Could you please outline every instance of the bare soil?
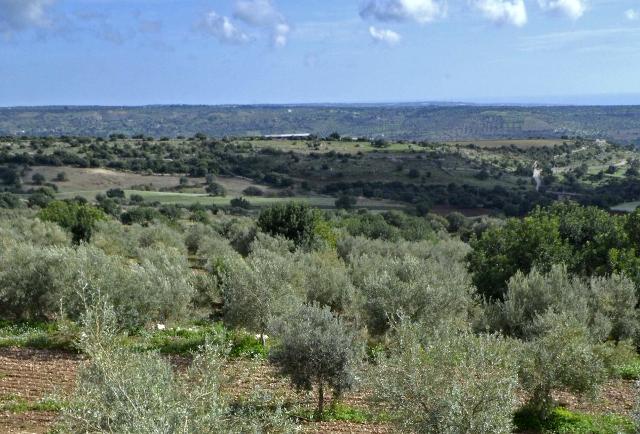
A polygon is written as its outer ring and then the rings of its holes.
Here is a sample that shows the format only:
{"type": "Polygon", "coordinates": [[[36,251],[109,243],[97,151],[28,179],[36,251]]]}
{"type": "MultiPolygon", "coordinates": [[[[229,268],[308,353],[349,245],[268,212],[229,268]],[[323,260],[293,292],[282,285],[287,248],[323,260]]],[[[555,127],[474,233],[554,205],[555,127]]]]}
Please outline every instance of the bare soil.
{"type": "MultiPolygon", "coordinates": [[[[53,396],[62,397],[67,396],[73,389],[78,368],[82,361],[82,357],[68,352],[17,348],[0,348],[0,405],[9,401],[21,399],[33,404],[44,398],[53,396]]],[[[226,366],[223,372],[230,382],[224,387],[232,398],[251,395],[256,389],[267,391],[284,402],[300,403],[313,408],[315,401],[313,395],[293,390],[286,380],[278,376],[274,368],[262,362],[243,360],[237,360],[226,366]]],[[[619,380],[612,380],[605,384],[598,398],[594,400],[575,396],[566,392],[557,392],[554,397],[564,406],[572,410],[602,414],[630,414],[634,405],[635,393],[633,381],[619,380]]],[[[0,411],[0,433],[47,433],[58,417],[57,412],[37,411],[28,411],[18,412],[0,411]]],[[[393,433],[392,425],[381,423],[314,422],[308,421],[303,423],[303,431],[311,433],[393,433]]],[[[344,396],[344,402],[353,408],[368,409],[367,394],[361,390],[344,396]]],[[[190,357],[170,356],[170,362],[178,371],[186,368],[190,362],[190,357]]]]}

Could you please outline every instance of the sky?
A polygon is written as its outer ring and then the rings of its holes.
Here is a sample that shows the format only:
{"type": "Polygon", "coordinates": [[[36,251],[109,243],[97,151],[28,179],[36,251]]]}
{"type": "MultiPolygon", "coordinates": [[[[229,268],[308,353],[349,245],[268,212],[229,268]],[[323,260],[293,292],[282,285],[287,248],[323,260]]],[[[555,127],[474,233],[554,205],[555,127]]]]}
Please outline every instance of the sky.
{"type": "Polygon", "coordinates": [[[67,105],[226,104],[363,103],[438,101],[492,103],[640,104],[640,0],[0,0],[0,106],[67,105]]]}

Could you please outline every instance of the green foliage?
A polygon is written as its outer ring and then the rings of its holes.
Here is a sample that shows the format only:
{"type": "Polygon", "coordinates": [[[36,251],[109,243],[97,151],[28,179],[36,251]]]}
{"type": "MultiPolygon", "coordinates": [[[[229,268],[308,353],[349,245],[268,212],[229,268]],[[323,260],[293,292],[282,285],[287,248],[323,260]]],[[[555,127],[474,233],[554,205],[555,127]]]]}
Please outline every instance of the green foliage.
{"type": "Polygon", "coordinates": [[[370,333],[377,335],[384,333],[397,315],[401,313],[414,320],[422,320],[434,327],[444,323],[453,328],[463,327],[468,324],[475,306],[474,292],[463,264],[449,259],[439,260],[435,258],[423,259],[412,256],[390,257],[372,254],[351,259],[352,280],[363,300],[364,317],[370,333]]]}
{"type": "Polygon", "coordinates": [[[55,222],[63,228],[67,230],[72,234],[73,242],[77,244],[81,242],[89,242],[97,222],[105,219],[106,217],[102,211],[92,205],[69,201],[52,201],[43,209],[39,211],[38,216],[41,220],[55,222]]]}
{"type": "Polygon", "coordinates": [[[565,266],[553,266],[549,273],[541,273],[536,269],[527,275],[518,272],[510,279],[504,301],[499,301],[487,307],[492,327],[519,338],[530,339],[537,333],[536,322],[539,317],[550,311],[561,313],[582,323],[590,332],[593,339],[601,342],[608,339],[621,340],[635,338],[640,327],[636,307],[638,301],[635,288],[632,282],[623,276],[615,275],[606,278],[594,277],[588,280],[572,277],[567,271],[565,266]]]}
{"type": "Polygon", "coordinates": [[[595,415],[573,412],[564,408],[560,407],[555,408],[550,414],[546,420],[540,420],[536,413],[527,407],[518,410],[514,417],[514,423],[519,431],[534,430],[549,434],[630,434],[635,433],[633,423],[628,417],[612,415],[595,415]]]}
{"type": "Polygon", "coordinates": [[[488,434],[512,432],[512,408],[516,401],[517,367],[512,344],[497,336],[487,335],[475,335],[469,332],[455,333],[443,331],[425,334],[425,327],[403,319],[394,326],[394,338],[389,354],[379,356],[375,367],[369,375],[376,399],[383,407],[392,409],[391,415],[401,431],[421,433],[469,433],[488,434]]]}
{"type": "Polygon", "coordinates": [[[523,387],[529,394],[528,407],[542,419],[547,419],[554,407],[551,393],[553,389],[563,388],[578,394],[583,393],[594,395],[599,385],[604,381],[606,373],[604,363],[596,348],[591,342],[589,332],[584,325],[574,319],[550,311],[535,322],[540,331],[537,338],[524,344],[520,362],[520,381],[523,387]]]}
{"type": "Polygon", "coordinates": [[[189,432],[208,433],[231,432],[286,432],[293,429],[278,411],[268,415],[254,413],[250,417],[232,412],[220,389],[226,380],[221,373],[224,356],[219,348],[207,345],[196,355],[190,367],[182,375],[176,375],[168,361],[153,353],[135,353],[127,351],[115,343],[114,314],[103,307],[89,312],[85,317],[85,325],[81,347],[89,357],[89,363],[80,370],[77,387],[71,400],[64,410],[62,421],[64,432],[189,432]]]}
{"type": "Polygon", "coordinates": [[[357,198],[356,198],[352,196],[345,195],[341,195],[335,202],[335,207],[339,209],[343,209],[348,210],[353,209],[357,203],[357,198]]]}
{"type": "Polygon", "coordinates": [[[205,190],[209,195],[214,196],[218,196],[222,197],[226,196],[226,190],[222,184],[215,182],[211,182],[206,186],[205,190]]]}
{"type": "Polygon", "coordinates": [[[90,246],[81,246],[76,249],[52,247],[42,248],[19,243],[0,252],[0,304],[4,318],[21,319],[47,319],[63,314],[77,320],[84,309],[85,304],[99,294],[107,295],[114,305],[122,326],[134,328],[153,321],[164,322],[183,318],[187,316],[193,294],[190,271],[185,258],[172,250],[140,250],[140,263],[133,264],[120,257],[107,255],[102,251],[90,246]]]}
{"type": "Polygon", "coordinates": [[[611,215],[604,211],[595,207],[583,207],[573,203],[564,204],[558,203],[546,209],[537,209],[529,216],[521,220],[510,219],[503,227],[488,228],[479,238],[470,241],[473,250],[468,259],[470,271],[474,274],[474,283],[482,294],[494,298],[502,298],[508,281],[517,271],[528,273],[534,267],[547,272],[553,264],[566,264],[570,272],[586,276],[604,276],[616,271],[623,271],[631,278],[639,277],[640,262],[631,260],[636,257],[634,251],[629,258],[630,248],[629,239],[633,239],[633,216],[625,223],[623,218],[611,215]]]}
{"type": "Polygon", "coordinates": [[[258,227],[263,231],[271,235],[276,236],[280,235],[294,241],[297,246],[310,246],[314,242],[316,234],[315,231],[320,216],[317,211],[302,203],[296,202],[292,202],[285,204],[280,204],[267,208],[260,213],[258,220],[258,227]]]}
{"type": "Polygon", "coordinates": [[[355,382],[355,366],[360,357],[362,348],[353,332],[340,320],[332,315],[329,309],[306,304],[289,316],[275,321],[269,326],[279,343],[273,347],[269,355],[270,361],[277,366],[281,374],[288,376],[296,389],[311,391],[315,384],[318,392],[318,404],[317,413],[321,420],[324,414],[324,386],[330,387],[333,391],[334,399],[353,387],[355,382]]]}
{"type": "Polygon", "coordinates": [[[258,333],[264,333],[271,318],[279,318],[291,313],[304,299],[304,295],[298,286],[294,284],[294,276],[297,272],[292,263],[291,257],[273,253],[263,249],[253,251],[245,260],[238,258],[230,258],[221,271],[222,291],[224,302],[224,320],[230,325],[241,326],[258,333]]]}

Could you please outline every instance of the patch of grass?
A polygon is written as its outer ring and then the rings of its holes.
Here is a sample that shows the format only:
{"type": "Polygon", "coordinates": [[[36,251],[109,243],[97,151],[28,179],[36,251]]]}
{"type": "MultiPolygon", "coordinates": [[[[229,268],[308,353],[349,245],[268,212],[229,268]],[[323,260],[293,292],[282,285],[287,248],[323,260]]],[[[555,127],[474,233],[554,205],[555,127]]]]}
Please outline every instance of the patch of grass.
{"type": "Polygon", "coordinates": [[[619,366],[613,367],[613,372],[614,376],[627,380],[636,380],[640,379],[640,357],[636,357],[635,359],[629,362],[619,366]]]}
{"type": "Polygon", "coordinates": [[[207,342],[228,347],[230,356],[241,358],[266,358],[267,350],[255,336],[243,331],[228,331],[221,322],[209,325],[197,325],[185,328],[179,327],[143,333],[123,338],[122,344],[129,347],[135,351],[157,351],[163,354],[189,355],[196,351],[207,342]]]}
{"type": "Polygon", "coordinates": [[[23,413],[33,411],[42,411],[55,412],[60,411],[65,404],[53,398],[44,398],[34,402],[29,401],[22,397],[11,395],[10,396],[4,397],[0,403],[0,411],[6,411],[14,413],[23,413]]]}
{"type": "Polygon", "coordinates": [[[11,323],[3,320],[0,324],[0,347],[17,347],[41,349],[55,349],[75,352],[77,349],[75,345],[78,335],[78,328],[71,324],[28,322],[11,323]]]}
{"type": "MultiPolygon", "coordinates": [[[[389,417],[385,414],[381,413],[377,414],[366,410],[355,408],[343,403],[336,403],[325,410],[321,421],[327,421],[346,422],[359,424],[388,421],[389,417]]],[[[318,416],[315,409],[303,408],[299,408],[291,412],[293,417],[309,420],[318,420],[318,416]]]]}
{"type": "Polygon", "coordinates": [[[514,416],[514,423],[518,431],[523,431],[532,430],[547,434],[622,434],[635,432],[633,421],[629,418],[625,416],[615,415],[594,415],[577,412],[573,412],[561,407],[557,407],[550,415],[548,419],[543,421],[533,412],[526,408],[520,409],[514,416]]]}

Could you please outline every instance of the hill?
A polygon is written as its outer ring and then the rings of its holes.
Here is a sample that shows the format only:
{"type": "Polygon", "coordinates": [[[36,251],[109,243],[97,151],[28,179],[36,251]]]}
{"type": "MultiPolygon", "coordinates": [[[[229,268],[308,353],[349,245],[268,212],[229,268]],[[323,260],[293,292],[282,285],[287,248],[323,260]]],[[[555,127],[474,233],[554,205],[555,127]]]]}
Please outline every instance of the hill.
{"type": "Polygon", "coordinates": [[[43,136],[62,135],[85,136],[106,136],[112,133],[135,134],[157,137],[191,136],[198,132],[217,137],[228,136],[258,136],[268,134],[310,133],[325,136],[335,131],[343,135],[363,137],[383,136],[398,140],[459,140],[543,138],[559,138],[563,136],[579,136],[591,138],[604,138],[614,142],[640,144],[640,106],[522,106],[416,105],[276,105],[272,106],[155,106],[133,107],[50,107],[0,108],[0,135],[32,135],[43,136]]]}

